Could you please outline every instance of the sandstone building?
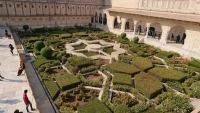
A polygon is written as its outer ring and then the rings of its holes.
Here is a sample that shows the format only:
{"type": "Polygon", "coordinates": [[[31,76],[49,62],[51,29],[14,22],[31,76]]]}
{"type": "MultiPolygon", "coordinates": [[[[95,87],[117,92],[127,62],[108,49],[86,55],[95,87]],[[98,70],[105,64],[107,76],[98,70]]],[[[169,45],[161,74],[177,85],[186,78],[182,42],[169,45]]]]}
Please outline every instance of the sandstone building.
{"type": "Polygon", "coordinates": [[[131,40],[136,36],[137,36],[146,43],[171,51],[174,51],[186,56],[191,57],[200,58],[200,0],[0,0],[0,25],[6,25],[20,27],[25,24],[26,24],[32,27],[52,26],[63,26],[86,25],[89,23],[93,23],[94,26],[119,34],[123,32],[127,32],[127,37],[131,40]],[[179,34],[180,38],[180,42],[176,43],[176,39],[179,34]]]}

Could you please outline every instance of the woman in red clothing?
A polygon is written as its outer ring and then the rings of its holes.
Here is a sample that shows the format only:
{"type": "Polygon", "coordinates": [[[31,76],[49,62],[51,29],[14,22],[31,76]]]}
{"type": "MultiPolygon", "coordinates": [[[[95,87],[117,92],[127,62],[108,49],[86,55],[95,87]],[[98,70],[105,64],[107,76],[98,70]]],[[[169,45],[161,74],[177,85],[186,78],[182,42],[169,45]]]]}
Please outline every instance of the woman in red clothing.
{"type": "Polygon", "coordinates": [[[24,90],[23,98],[24,102],[26,105],[26,109],[28,113],[30,113],[28,109],[29,104],[31,108],[31,111],[34,111],[36,109],[33,109],[32,104],[29,100],[26,94],[27,94],[28,90],[24,90]]]}
{"type": "Polygon", "coordinates": [[[23,67],[21,65],[18,70],[18,75],[16,76],[20,76],[23,70],[23,67]]]}

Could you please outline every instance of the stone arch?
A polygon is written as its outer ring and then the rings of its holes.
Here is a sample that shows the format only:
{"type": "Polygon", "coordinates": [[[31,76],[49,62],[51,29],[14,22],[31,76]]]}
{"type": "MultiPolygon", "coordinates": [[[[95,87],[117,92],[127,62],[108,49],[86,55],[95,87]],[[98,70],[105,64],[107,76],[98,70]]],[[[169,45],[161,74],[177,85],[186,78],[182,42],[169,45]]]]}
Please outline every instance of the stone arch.
{"type": "Polygon", "coordinates": [[[125,30],[134,30],[134,22],[132,18],[130,18],[126,20],[125,25],[125,30]]]}
{"type": "Polygon", "coordinates": [[[144,32],[146,28],[146,22],[143,20],[139,20],[136,25],[136,32],[140,31],[141,32],[137,34],[139,34],[144,32]]]}
{"type": "Polygon", "coordinates": [[[106,25],[107,23],[107,17],[106,13],[104,13],[103,18],[103,24],[106,25]]]}
{"type": "Polygon", "coordinates": [[[118,16],[114,18],[113,27],[114,25],[113,29],[114,28],[120,29],[121,27],[121,18],[122,17],[118,16]]]}
{"type": "Polygon", "coordinates": [[[97,24],[98,20],[98,16],[96,11],[95,13],[95,21],[97,24]]]}
{"type": "Polygon", "coordinates": [[[100,11],[99,16],[99,23],[102,23],[102,13],[100,11]]]}
{"type": "Polygon", "coordinates": [[[153,33],[154,34],[156,35],[154,36],[159,36],[157,35],[162,34],[162,28],[160,23],[156,22],[152,23],[151,22],[149,30],[151,37],[153,33]]]}
{"type": "Polygon", "coordinates": [[[175,41],[177,40],[177,36],[180,35],[180,39],[178,43],[181,42],[183,42],[186,37],[186,32],[185,28],[179,25],[175,26],[173,26],[169,31],[168,36],[168,40],[175,41]],[[173,37],[172,35],[173,32],[173,37]]]}

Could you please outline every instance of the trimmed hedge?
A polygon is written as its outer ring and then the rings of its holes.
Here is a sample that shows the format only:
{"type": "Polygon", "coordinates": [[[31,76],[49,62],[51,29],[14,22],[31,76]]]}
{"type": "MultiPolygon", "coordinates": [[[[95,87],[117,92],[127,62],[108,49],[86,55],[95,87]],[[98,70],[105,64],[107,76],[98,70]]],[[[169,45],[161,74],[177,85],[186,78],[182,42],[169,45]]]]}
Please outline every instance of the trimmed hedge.
{"type": "Polygon", "coordinates": [[[33,52],[35,55],[40,55],[40,51],[39,51],[35,48],[34,47],[33,52]]]}
{"type": "Polygon", "coordinates": [[[113,84],[116,85],[116,84],[125,85],[132,86],[132,82],[131,75],[119,73],[114,73],[113,84]]]}
{"type": "Polygon", "coordinates": [[[155,55],[157,56],[164,59],[171,58],[174,54],[175,53],[164,51],[157,51],[159,52],[155,55]]]}
{"type": "Polygon", "coordinates": [[[60,42],[60,39],[49,39],[46,41],[50,44],[54,44],[60,42]]]}
{"type": "Polygon", "coordinates": [[[44,47],[45,47],[44,43],[41,41],[36,41],[34,44],[34,48],[38,50],[39,51],[44,47]]]}
{"type": "Polygon", "coordinates": [[[47,88],[47,89],[49,92],[53,100],[55,100],[59,94],[60,93],[60,89],[58,87],[54,82],[54,81],[46,79],[43,79],[43,81],[45,85],[47,88]]]}
{"type": "Polygon", "coordinates": [[[68,58],[68,60],[69,64],[73,66],[74,67],[79,67],[80,68],[93,65],[94,64],[93,60],[88,58],[82,57],[72,57],[68,58]]]}
{"type": "Polygon", "coordinates": [[[120,104],[122,105],[119,105],[115,108],[114,113],[131,113],[131,111],[129,107],[124,104],[120,104]]]}
{"type": "Polygon", "coordinates": [[[66,38],[70,38],[72,35],[68,33],[64,33],[66,34],[60,34],[59,37],[63,39],[66,38]]]}
{"type": "Polygon", "coordinates": [[[79,36],[82,37],[87,36],[89,35],[85,32],[76,32],[78,33],[73,33],[73,36],[79,36]]]}
{"type": "Polygon", "coordinates": [[[86,73],[91,72],[96,70],[96,66],[92,65],[93,66],[83,67],[80,71],[80,73],[86,73]]]}
{"type": "Polygon", "coordinates": [[[192,67],[200,68],[200,61],[196,60],[193,60],[187,64],[190,66],[194,66],[192,67]]]}
{"type": "Polygon", "coordinates": [[[161,93],[161,92],[163,88],[162,83],[157,78],[146,73],[142,72],[142,73],[135,75],[134,80],[136,90],[137,89],[139,89],[137,90],[148,98],[152,98],[156,96],[160,93],[161,93]]]}
{"type": "Polygon", "coordinates": [[[60,37],[59,36],[60,34],[50,34],[50,36],[60,37]]]}
{"type": "Polygon", "coordinates": [[[157,67],[154,68],[149,70],[148,69],[148,73],[156,77],[161,81],[163,82],[170,81],[177,81],[181,82],[184,81],[187,76],[187,74],[182,72],[170,69],[163,68],[157,67]]]}
{"type": "Polygon", "coordinates": [[[85,104],[78,107],[77,111],[80,113],[112,113],[100,100],[96,99],[94,100],[92,100],[85,104]]]}
{"type": "Polygon", "coordinates": [[[146,58],[138,57],[136,57],[132,59],[132,64],[134,65],[143,71],[147,71],[149,69],[153,67],[151,60],[150,60],[146,58]]]}
{"type": "Polygon", "coordinates": [[[138,68],[132,65],[128,64],[120,63],[116,62],[112,62],[112,63],[107,65],[106,68],[107,70],[113,73],[116,73],[114,72],[119,73],[129,74],[133,76],[135,74],[139,73],[140,71],[138,68]]]}
{"type": "Polygon", "coordinates": [[[50,58],[52,56],[53,52],[53,50],[51,48],[47,47],[43,48],[42,48],[40,52],[40,53],[43,57],[50,58]]]}
{"type": "MultiPolygon", "coordinates": [[[[39,55],[37,56],[38,60],[34,61],[34,64],[36,68],[40,67],[42,64],[49,63],[56,61],[58,61],[58,59],[57,59],[53,57],[52,57],[49,59],[47,59],[41,55],[39,55]]],[[[55,52],[55,51],[54,50],[54,52],[55,52]]]]}
{"type": "Polygon", "coordinates": [[[63,91],[73,88],[79,85],[80,84],[80,80],[73,75],[71,75],[67,73],[62,73],[64,74],[60,74],[59,76],[56,76],[56,80],[58,84],[61,88],[63,91]]]}
{"type": "Polygon", "coordinates": [[[36,37],[30,37],[29,39],[28,37],[28,42],[31,43],[33,43],[37,41],[40,41],[40,38],[36,37]]]}

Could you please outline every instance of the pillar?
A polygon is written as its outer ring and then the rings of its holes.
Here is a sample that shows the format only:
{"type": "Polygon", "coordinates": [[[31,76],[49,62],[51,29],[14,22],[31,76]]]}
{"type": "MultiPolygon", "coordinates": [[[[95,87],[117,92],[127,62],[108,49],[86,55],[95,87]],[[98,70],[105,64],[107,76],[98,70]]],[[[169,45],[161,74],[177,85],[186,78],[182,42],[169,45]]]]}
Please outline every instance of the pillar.
{"type": "Polygon", "coordinates": [[[125,18],[121,18],[121,27],[120,31],[124,32],[125,30],[125,25],[126,19],[125,18]]]}
{"type": "Polygon", "coordinates": [[[138,21],[134,21],[134,26],[133,35],[132,39],[133,38],[135,37],[135,33],[137,28],[136,29],[137,25],[136,27],[138,21]]]}
{"type": "Polygon", "coordinates": [[[145,38],[148,38],[148,34],[150,26],[151,23],[148,23],[147,21],[146,25],[146,29],[147,27],[145,38]]]}
{"type": "Polygon", "coordinates": [[[161,25],[162,31],[160,42],[164,44],[168,43],[167,42],[168,35],[171,27],[167,26],[161,25]]]}

